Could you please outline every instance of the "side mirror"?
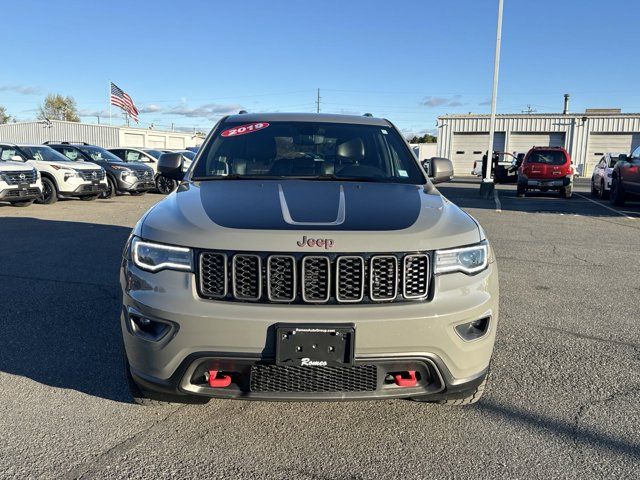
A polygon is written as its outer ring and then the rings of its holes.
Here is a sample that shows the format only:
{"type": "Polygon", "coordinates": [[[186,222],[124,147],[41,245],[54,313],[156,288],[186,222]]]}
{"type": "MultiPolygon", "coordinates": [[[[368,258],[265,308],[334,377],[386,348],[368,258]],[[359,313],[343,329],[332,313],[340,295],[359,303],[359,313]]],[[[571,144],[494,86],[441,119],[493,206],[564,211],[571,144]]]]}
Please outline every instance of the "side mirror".
{"type": "Polygon", "coordinates": [[[625,162],[629,161],[629,156],[626,154],[620,154],[618,157],[618,161],[621,162],[625,162]]]}
{"type": "Polygon", "coordinates": [[[22,162],[23,162],[23,158],[21,156],[17,155],[13,155],[11,158],[11,161],[22,162]]]}
{"type": "Polygon", "coordinates": [[[183,156],[179,153],[164,153],[159,157],[157,169],[159,174],[163,175],[163,176],[180,182],[184,177],[184,173],[182,169],[183,163],[183,156]]]}
{"type": "Polygon", "coordinates": [[[433,184],[441,183],[446,182],[451,180],[454,174],[453,164],[450,159],[439,157],[434,157],[428,161],[430,165],[428,172],[429,177],[433,184]]]}

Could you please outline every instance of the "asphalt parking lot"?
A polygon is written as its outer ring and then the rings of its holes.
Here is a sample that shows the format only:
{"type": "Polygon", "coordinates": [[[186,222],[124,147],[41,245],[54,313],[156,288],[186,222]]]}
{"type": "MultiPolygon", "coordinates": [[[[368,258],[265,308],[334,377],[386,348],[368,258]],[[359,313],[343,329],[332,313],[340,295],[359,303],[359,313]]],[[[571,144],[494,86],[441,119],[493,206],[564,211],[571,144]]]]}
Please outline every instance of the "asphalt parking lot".
{"type": "Polygon", "coordinates": [[[513,186],[500,186],[496,198],[480,200],[477,184],[461,181],[442,185],[440,191],[480,220],[496,250],[501,275],[501,316],[489,390],[481,402],[470,407],[448,407],[397,400],[390,401],[333,403],[275,403],[214,400],[203,406],[140,407],[131,403],[121,367],[121,344],[118,319],[120,296],[117,274],[121,249],[133,225],[148,207],[163,197],[153,194],[95,202],[61,201],[52,206],[0,207],[0,477],[96,478],[123,477],[293,478],[306,479],[352,478],[631,478],[640,476],[640,214],[640,203],[612,210],[607,203],[591,200],[584,184],[571,201],[540,194],[518,200],[513,186]]]}

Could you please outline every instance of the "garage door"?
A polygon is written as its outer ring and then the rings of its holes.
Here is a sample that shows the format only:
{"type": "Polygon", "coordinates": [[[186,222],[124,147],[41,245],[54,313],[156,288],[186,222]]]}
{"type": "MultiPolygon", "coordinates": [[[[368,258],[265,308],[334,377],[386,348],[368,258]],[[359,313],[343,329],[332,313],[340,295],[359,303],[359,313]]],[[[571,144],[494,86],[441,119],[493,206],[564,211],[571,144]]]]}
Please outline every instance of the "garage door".
{"type": "Polygon", "coordinates": [[[622,134],[602,133],[591,133],[589,137],[589,144],[585,168],[586,170],[583,176],[590,176],[593,170],[594,166],[606,152],[624,153],[628,154],[640,144],[640,133],[626,133],[622,134]]]}
{"type": "MultiPolygon", "coordinates": [[[[488,133],[475,134],[459,133],[454,133],[453,138],[451,152],[451,159],[454,165],[454,174],[457,176],[464,176],[471,175],[474,161],[481,161],[484,154],[487,150],[488,146],[488,133]]],[[[505,132],[496,132],[494,139],[494,151],[504,151],[505,132]]]]}
{"type": "Polygon", "coordinates": [[[510,137],[508,148],[509,152],[524,153],[528,152],[533,146],[550,146],[565,147],[565,134],[563,133],[512,133],[510,137]]]}
{"type": "Polygon", "coordinates": [[[144,140],[144,134],[140,134],[127,132],[124,132],[123,141],[122,146],[129,147],[145,147],[144,140]]]}

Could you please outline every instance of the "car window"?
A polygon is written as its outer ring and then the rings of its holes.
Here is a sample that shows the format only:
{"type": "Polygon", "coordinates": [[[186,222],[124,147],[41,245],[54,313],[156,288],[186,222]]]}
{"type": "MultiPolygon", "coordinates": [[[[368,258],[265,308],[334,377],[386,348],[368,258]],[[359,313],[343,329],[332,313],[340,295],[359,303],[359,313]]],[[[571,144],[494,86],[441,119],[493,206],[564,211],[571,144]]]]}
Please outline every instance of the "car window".
{"type": "Polygon", "coordinates": [[[125,156],[124,157],[125,161],[130,162],[148,162],[148,158],[140,152],[139,151],[131,150],[126,150],[125,156]]]}
{"type": "Polygon", "coordinates": [[[609,160],[609,167],[613,168],[617,162],[619,157],[617,155],[615,156],[611,156],[609,160]]]}
{"type": "Polygon", "coordinates": [[[109,151],[114,155],[123,160],[125,159],[126,151],[127,150],[119,149],[110,149],[109,151]]]}
{"type": "Polygon", "coordinates": [[[222,124],[213,138],[205,147],[193,172],[193,178],[220,177],[230,175],[246,178],[264,176],[296,178],[308,178],[321,177],[338,180],[342,178],[399,183],[423,184],[427,181],[418,166],[414,156],[398,133],[392,128],[380,126],[314,122],[258,122],[253,124],[231,123],[222,124]]]}
{"type": "Polygon", "coordinates": [[[114,162],[118,163],[123,161],[122,160],[107,150],[103,148],[94,146],[82,146],[78,147],[81,151],[87,155],[94,161],[99,161],[114,162]]]}
{"type": "Polygon", "coordinates": [[[634,150],[633,151],[631,155],[634,158],[640,158],[640,146],[639,146],[634,150]]]}
{"type": "Polygon", "coordinates": [[[2,146],[4,147],[0,147],[0,161],[11,161],[13,156],[19,156],[19,154],[15,148],[10,147],[6,147],[2,146]]]}
{"type": "Polygon", "coordinates": [[[84,159],[80,153],[75,148],[63,147],[59,147],[61,148],[57,149],[60,153],[68,159],[72,161],[84,161],[84,159]]]}
{"type": "Polygon", "coordinates": [[[58,162],[66,162],[70,160],[59,152],[48,146],[21,146],[21,148],[29,158],[37,161],[58,162]]]}
{"type": "Polygon", "coordinates": [[[531,152],[527,160],[527,163],[538,163],[552,165],[562,165],[566,163],[566,160],[563,152],[555,150],[537,150],[532,152],[531,152]]]}

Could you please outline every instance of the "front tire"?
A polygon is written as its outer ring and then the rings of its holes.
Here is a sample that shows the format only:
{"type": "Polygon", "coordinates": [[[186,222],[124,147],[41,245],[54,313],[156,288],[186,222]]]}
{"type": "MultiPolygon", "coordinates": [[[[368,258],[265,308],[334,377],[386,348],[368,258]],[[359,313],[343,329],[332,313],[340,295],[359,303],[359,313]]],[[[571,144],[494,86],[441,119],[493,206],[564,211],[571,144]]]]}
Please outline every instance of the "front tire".
{"type": "Polygon", "coordinates": [[[605,184],[603,179],[600,183],[600,188],[598,192],[598,197],[603,200],[608,198],[608,193],[605,189],[605,184]]]}
{"type": "Polygon", "coordinates": [[[526,188],[523,184],[519,183],[517,185],[517,196],[521,198],[525,197],[526,192],[526,188]]]}
{"type": "Polygon", "coordinates": [[[36,202],[40,204],[50,205],[56,203],[58,199],[58,194],[57,189],[53,181],[48,178],[44,177],[42,179],[42,184],[43,188],[41,197],[36,202]]]}
{"type": "Polygon", "coordinates": [[[107,184],[108,184],[107,188],[100,196],[100,198],[105,199],[110,199],[116,196],[117,192],[117,186],[115,180],[108,176],[107,179],[107,184]]]}
{"type": "Polygon", "coordinates": [[[609,196],[610,203],[615,206],[623,206],[625,203],[625,199],[624,192],[618,178],[612,179],[610,191],[609,196]]]}
{"type": "Polygon", "coordinates": [[[595,197],[600,197],[601,199],[601,190],[599,191],[595,184],[594,179],[595,178],[592,178],[591,183],[591,195],[595,197]]]}
{"type": "Polygon", "coordinates": [[[156,186],[159,192],[166,195],[172,192],[177,186],[177,182],[161,175],[156,178],[156,186]]]}

